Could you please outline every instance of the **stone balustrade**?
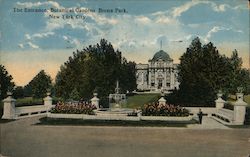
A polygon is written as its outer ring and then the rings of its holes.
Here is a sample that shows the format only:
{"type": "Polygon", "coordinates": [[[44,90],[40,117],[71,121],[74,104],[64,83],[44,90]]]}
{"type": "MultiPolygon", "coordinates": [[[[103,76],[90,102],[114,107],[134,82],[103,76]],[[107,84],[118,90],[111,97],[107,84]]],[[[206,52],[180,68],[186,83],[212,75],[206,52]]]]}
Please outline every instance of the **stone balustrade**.
{"type": "Polygon", "coordinates": [[[16,101],[13,97],[12,99],[12,93],[8,92],[7,94],[8,96],[7,98],[3,100],[4,104],[4,107],[2,119],[18,119],[22,118],[35,116],[40,115],[46,115],[51,108],[52,106],[52,98],[50,97],[50,93],[47,93],[47,97],[44,98],[44,105],[29,106],[21,107],[16,107],[16,101]]]}
{"type": "Polygon", "coordinates": [[[219,117],[229,120],[228,124],[237,125],[243,125],[245,120],[246,110],[247,103],[243,101],[243,93],[236,93],[237,100],[234,104],[234,109],[233,111],[226,109],[223,108],[225,103],[225,101],[221,98],[222,94],[220,93],[216,96],[218,96],[218,99],[215,101],[216,105],[217,112],[215,114],[214,112],[215,118],[218,117],[219,117]]]}

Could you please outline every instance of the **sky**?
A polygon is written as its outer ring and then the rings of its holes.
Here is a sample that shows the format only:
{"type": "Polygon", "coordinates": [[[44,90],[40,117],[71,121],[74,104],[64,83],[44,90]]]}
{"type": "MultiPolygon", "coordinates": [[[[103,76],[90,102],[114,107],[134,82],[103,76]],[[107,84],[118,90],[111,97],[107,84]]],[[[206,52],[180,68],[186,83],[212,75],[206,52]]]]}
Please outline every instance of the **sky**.
{"type": "Polygon", "coordinates": [[[67,61],[74,51],[81,50],[89,45],[94,45],[104,38],[111,42],[115,49],[119,49],[124,57],[137,63],[147,63],[152,58],[155,53],[161,49],[160,43],[162,42],[162,49],[168,53],[175,63],[179,63],[179,59],[191,42],[193,38],[199,37],[204,45],[209,42],[214,43],[220,53],[230,57],[233,50],[237,49],[239,55],[243,60],[243,67],[249,68],[249,8],[247,0],[237,0],[233,1],[223,0],[210,1],[184,0],[180,1],[170,0],[165,1],[161,0],[150,1],[150,0],[78,0],[51,0],[45,1],[29,0],[0,0],[0,13],[1,17],[0,28],[0,63],[4,65],[7,70],[13,77],[13,81],[18,85],[26,85],[39,71],[43,69],[54,79],[62,64],[67,61]],[[67,19],[66,16],[72,17],[67,19]]]}

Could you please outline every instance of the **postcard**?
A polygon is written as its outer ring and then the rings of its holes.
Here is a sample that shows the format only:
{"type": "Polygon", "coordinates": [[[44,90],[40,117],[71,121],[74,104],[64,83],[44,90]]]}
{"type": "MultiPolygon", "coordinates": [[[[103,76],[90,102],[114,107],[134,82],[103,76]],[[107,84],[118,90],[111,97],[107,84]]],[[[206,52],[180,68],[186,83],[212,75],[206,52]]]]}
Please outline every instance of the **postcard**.
{"type": "Polygon", "coordinates": [[[205,156],[236,157],[250,157],[250,88],[249,1],[243,1],[184,0],[180,1],[170,0],[107,0],[103,1],[99,0],[0,0],[0,70],[1,74],[0,95],[1,102],[0,137],[0,156],[8,157],[37,156],[144,156],[184,156],[201,157],[205,156]]]}

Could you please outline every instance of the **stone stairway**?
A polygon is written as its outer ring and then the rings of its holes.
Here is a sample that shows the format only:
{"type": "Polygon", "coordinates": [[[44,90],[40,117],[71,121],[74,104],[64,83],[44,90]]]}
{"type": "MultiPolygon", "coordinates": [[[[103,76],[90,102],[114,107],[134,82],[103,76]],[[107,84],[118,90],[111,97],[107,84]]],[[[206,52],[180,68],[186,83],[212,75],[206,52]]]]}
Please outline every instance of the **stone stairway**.
{"type": "Polygon", "coordinates": [[[212,114],[213,118],[222,123],[227,124],[231,124],[233,122],[233,118],[234,114],[232,110],[230,110],[222,108],[223,109],[219,109],[217,113],[212,114]]]}
{"type": "MultiPolygon", "coordinates": [[[[229,128],[216,120],[212,117],[204,116],[202,122],[202,124],[191,124],[187,125],[187,128],[194,129],[229,129],[229,128]]],[[[195,118],[198,122],[198,117],[194,117],[194,120],[195,118]]]]}

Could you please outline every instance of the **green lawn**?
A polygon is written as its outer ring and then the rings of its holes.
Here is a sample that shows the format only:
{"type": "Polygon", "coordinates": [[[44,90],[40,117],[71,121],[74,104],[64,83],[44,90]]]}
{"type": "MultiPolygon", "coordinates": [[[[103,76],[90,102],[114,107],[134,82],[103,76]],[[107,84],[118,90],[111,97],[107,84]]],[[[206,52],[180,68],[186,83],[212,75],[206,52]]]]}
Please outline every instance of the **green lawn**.
{"type": "Polygon", "coordinates": [[[249,95],[245,95],[244,98],[244,102],[245,100],[246,104],[247,102],[250,107],[250,93],[249,95]]]}
{"type": "Polygon", "coordinates": [[[45,117],[40,119],[40,123],[35,124],[38,125],[63,125],[68,126],[66,125],[72,126],[70,125],[89,126],[129,126],[152,127],[186,127],[187,124],[194,124],[198,123],[194,120],[186,121],[157,121],[157,123],[154,121],[131,121],[113,120],[92,120],[74,119],[63,119],[57,118],[59,119],[45,117]]]}
{"type": "Polygon", "coordinates": [[[127,97],[127,103],[123,105],[123,107],[130,108],[137,108],[143,106],[145,104],[152,102],[157,102],[160,97],[160,94],[138,94],[131,96],[127,97]]]}

